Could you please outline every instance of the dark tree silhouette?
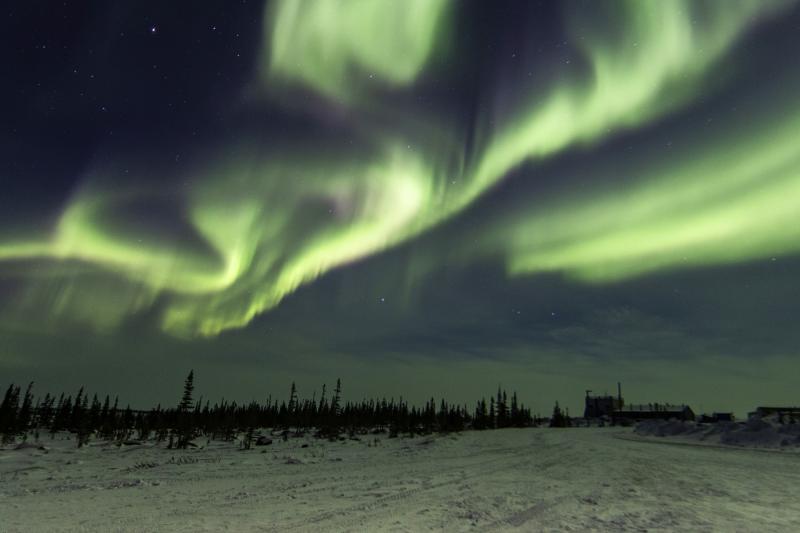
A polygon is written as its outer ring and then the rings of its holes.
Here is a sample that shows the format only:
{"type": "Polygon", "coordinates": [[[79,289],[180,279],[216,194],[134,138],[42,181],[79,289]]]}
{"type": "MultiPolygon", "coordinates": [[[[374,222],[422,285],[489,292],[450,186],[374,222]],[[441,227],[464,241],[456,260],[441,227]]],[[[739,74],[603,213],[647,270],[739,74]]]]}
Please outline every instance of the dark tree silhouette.
{"type": "Polygon", "coordinates": [[[122,445],[134,437],[141,441],[154,437],[157,443],[169,441],[169,447],[186,448],[199,434],[214,439],[233,440],[238,437],[243,449],[249,449],[260,435],[259,428],[279,431],[288,440],[292,428],[296,434],[314,430],[318,437],[342,440],[344,431],[352,439],[368,433],[378,434],[388,432],[390,437],[460,431],[467,429],[490,429],[495,427],[528,426],[533,423],[529,409],[518,403],[515,391],[508,408],[506,391],[499,390],[497,396],[491,396],[488,410],[485,398],[476,403],[474,413],[469,413],[466,407],[448,403],[443,397],[437,402],[433,397],[421,407],[412,406],[402,398],[364,399],[358,402],[342,400],[342,381],[338,378],[333,393],[329,398],[325,384],[318,403],[315,392],[310,400],[300,398],[294,383],[290,389],[288,402],[275,400],[270,395],[264,404],[253,402],[241,405],[224,399],[212,405],[207,401],[194,401],[194,374],[191,370],[185,381],[181,398],[176,407],[164,409],[159,405],[149,410],[135,411],[129,406],[120,412],[118,397],[112,404],[108,395],[101,405],[96,394],[90,396],[82,386],[75,399],[62,393],[58,398],[47,393],[43,400],[35,400],[31,385],[22,399],[19,385],[10,384],[0,404],[0,430],[4,442],[10,442],[33,429],[48,428],[53,436],[59,432],[67,431],[75,434],[79,446],[84,445],[94,436],[122,445]]]}
{"type": "Polygon", "coordinates": [[[177,440],[176,447],[180,449],[184,449],[188,447],[189,443],[195,436],[195,429],[192,418],[193,414],[191,410],[193,406],[194,374],[191,369],[184,383],[183,395],[178,407],[177,434],[177,440]]]}
{"type": "Polygon", "coordinates": [[[185,412],[191,410],[193,406],[193,398],[192,398],[194,387],[194,374],[191,369],[185,381],[183,393],[181,400],[179,404],[179,410],[185,412]]]}
{"type": "Polygon", "coordinates": [[[569,427],[569,421],[568,417],[564,415],[557,401],[556,401],[550,421],[550,427],[569,427]]]}
{"type": "Polygon", "coordinates": [[[19,405],[19,400],[20,388],[12,383],[7,389],[0,407],[0,431],[3,435],[3,444],[13,440],[16,434],[17,422],[17,413],[19,405]]]}
{"type": "Polygon", "coordinates": [[[22,405],[17,416],[15,432],[26,440],[27,434],[31,427],[33,415],[33,397],[32,390],[34,382],[30,382],[26,390],[22,405]]]}

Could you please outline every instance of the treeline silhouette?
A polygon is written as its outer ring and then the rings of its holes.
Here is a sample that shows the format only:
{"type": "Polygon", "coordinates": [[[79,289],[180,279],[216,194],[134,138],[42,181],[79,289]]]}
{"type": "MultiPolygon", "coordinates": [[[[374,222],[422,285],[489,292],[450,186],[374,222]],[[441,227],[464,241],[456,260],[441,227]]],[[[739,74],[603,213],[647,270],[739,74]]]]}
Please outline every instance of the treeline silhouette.
{"type": "Polygon", "coordinates": [[[69,432],[75,435],[78,447],[85,445],[92,437],[121,443],[154,439],[172,448],[187,448],[192,440],[201,436],[216,440],[233,440],[240,437],[243,448],[252,447],[258,428],[276,429],[283,438],[310,433],[321,438],[334,439],[368,433],[388,433],[389,437],[408,435],[533,426],[541,421],[532,417],[530,410],[518,402],[516,392],[509,398],[505,390],[498,389],[496,396],[479,400],[473,409],[442,400],[437,404],[432,397],[423,407],[411,406],[407,401],[382,398],[352,402],[343,402],[341,380],[337,380],[335,389],[329,393],[324,385],[320,398],[301,399],[293,382],[291,386],[288,401],[268,398],[265,403],[252,402],[243,404],[223,400],[212,405],[202,399],[194,401],[194,371],[185,380],[181,399],[175,407],[157,406],[148,410],[133,410],[129,405],[121,409],[118,398],[106,396],[102,402],[96,394],[91,397],[82,386],[75,396],[61,394],[57,397],[48,393],[42,398],[34,398],[32,381],[22,394],[21,387],[12,383],[6,391],[0,406],[0,434],[4,443],[27,438],[32,434],[38,441],[41,433],[49,433],[53,437],[60,432],[69,432]]]}

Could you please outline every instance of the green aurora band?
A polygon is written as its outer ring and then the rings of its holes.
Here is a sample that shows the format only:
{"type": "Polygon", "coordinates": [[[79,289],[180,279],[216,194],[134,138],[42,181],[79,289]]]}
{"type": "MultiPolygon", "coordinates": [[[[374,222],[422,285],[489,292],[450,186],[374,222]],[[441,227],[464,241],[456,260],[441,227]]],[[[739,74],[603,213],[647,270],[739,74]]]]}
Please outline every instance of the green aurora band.
{"type": "MultiPolygon", "coordinates": [[[[586,282],[609,282],[667,268],[735,263],[796,253],[800,248],[800,157],[796,135],[800,128],[800,113],[795,112],[769,121],[753,121],[734,135],[717,132],[725,141],[716,146],[704,146],[689,157],[659,163],[649,160],[647,169],[629,171],[637,174],[637,182],[620,191],[604,191],[599,187],[583,196],[516,216],[505,224],[503,247],[511,274],[528,274],[540,272],[565,272],[570,276],[586,282]]],[[[492,231],[487,231],[488,242],[492,242],[492,231]]]]}
{"type": "Polygon", "coordinates": [[[352,102],[364,96],[358,90],[360,84],[375,85],[379,83],[400,88],[413,83],[427,63],[444,31],[445,15],[449,6],[449,0],[407,0],[400,2],[361,0],[342,2],[338,0],[320,0],[301,2],[284,0],[275,3],[265,14],[268,39],[265,40],[264,63],[270,66],[265,72],[266,83],[273,83],[276,78],[307,85],[328,97],[345,102],[352,102]]]}
{"type": "MultiPolygon", "coordinates": [[[[54,317],[69,317],[101,329],[114,327],[128,316],[156,308],[164,331],[177,335],[211,335],[247,325],[256,315],[279,304],[285,296],[328,271],[369,256],[414,237],[466,209],[520,164],[543,160],[572,146],[598,143],[615,133],[643,126],[686,105],[705,91],[728,54],[749,29],[791,3],[784,1],[631,1],[593,4],[590,14],[566,3],[565,31],[578,45],[583,62],[563,66],[553,79],[515,87],[500,107],[488,95],[478,112],[477,143],[466,155],[467,139],[438,116],[423,114],[395,129],[385,125],[393,106],[380,100],[385,90],[408,91],[435,65],[432,58],[447,47],[453,5],[442,0],[334,2],[285,0],[266,10],[264,55],[258,69],[259,84],[267,95],[304,89],[337,106],[346,106],[362,146],[344,149],[339,141],[319,141],[312,152],[301,140],[267,148],[246,139],[220,148],[193,177],[192,186],[166,190],[140,185],[119,188],[122,168],[92,168],[48,235],[0,238],[0,265],[29,281],[20,299],[23,306],[46,307],[54,317]],[[188,240],[145,231],[125,218],[126,207],[178,198],[188,240]],[[606,17],[612,30],[588,30],[591,17],[606,17]],[[36,269],[20,269],[19,264],[36,264],[36,269]]],[[[767,114],[758,124],[758,137],[722,134],[711,149],[645,169],[626,193],[601,191],[589,198],[568,198],[542,209],[521,209],[508,216],[500,229],[489,225],[473,254],[505,254],[511,275],[556,271],[590,282],[613,281],[668,267],[719,264],[800,252],[800,229],[800,211],[793,199],[800,198],[800,148],[792,132],[800,131],[800,102],[793,99],[779,118],[767,114]]]]}

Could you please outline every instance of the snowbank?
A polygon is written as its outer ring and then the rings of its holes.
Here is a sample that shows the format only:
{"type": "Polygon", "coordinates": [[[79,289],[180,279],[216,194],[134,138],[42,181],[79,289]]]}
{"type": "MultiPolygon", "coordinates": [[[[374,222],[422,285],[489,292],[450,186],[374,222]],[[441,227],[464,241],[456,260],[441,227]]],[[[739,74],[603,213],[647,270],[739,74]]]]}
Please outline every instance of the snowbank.
{"type": "Polygon", "coordinates": [[[800,447],[800,424],[781,424],[774,416],[765,418],[753,418],[745,422],[723,422],[711,424],[672,420],[668,421],[653,420],[640,422],[634,429],[635,433],[641,436],[670,437],[680,440],[701,442],[715,444],[760,448],[793,448],[800,447]]]}

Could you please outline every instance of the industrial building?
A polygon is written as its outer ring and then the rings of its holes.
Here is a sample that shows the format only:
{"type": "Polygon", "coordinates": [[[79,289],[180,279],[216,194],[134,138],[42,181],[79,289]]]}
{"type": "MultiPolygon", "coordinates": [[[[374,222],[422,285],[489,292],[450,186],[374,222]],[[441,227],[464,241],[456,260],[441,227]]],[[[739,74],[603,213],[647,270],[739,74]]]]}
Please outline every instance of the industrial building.
{"type": "Polygon", "coordinates": [[[686,421],[695,421],[695,414],[691,408],[687,405],[677,405],[667,404],[651,403],[625,406],[623,410],[616,411],[612,417],[616,420],[623,420],[634,421],[658,419],[667,420],[674,419],[686,421]]]}
{"type": "Polygon", "coordinates": [[[677,405],[662,403],[654,403],[630,405],[626,405],[622,396],[621,383],[618,382],[618,389],[616,397],[607,394],[595,396],[591,395],[592,390],[586,390],[585,401],[584,418],[588,420],[593,419],[604,419],[632,421],[655,419],[662,419],[695,420],[695,414],[688,405],[677,405]]]}
{"type": "Polygon", "coordinates": [[[585,403],[584,418],[587,419],[601,418],[606,417],[611,418],[615,412],[622,410],[624,403],[621,393],[621,383],[618,383],[618,395],[615,397],[607,394],[605,395],[591,396],[591,390],[586,390],[585,403]]]}

